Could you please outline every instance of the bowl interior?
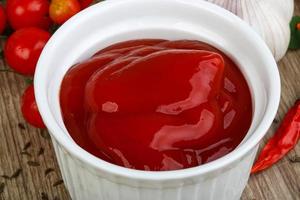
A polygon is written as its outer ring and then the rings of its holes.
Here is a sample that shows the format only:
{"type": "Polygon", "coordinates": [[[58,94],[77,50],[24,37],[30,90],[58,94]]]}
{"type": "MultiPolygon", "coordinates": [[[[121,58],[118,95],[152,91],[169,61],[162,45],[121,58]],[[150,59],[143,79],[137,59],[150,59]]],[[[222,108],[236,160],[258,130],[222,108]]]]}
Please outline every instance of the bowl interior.
{"type": "Polygon", "coordinates": [[[275,61],[263,41],[244,23],[232,14],[218,7],[206,2],[190,0],[146,0],[142,1],[136,0],[125,0],[121,1],[108,1],[93,6],[78,14],[61,27],[52,37],[45,48],[39,61],[35,79],[36,96],[42,116],[49,130],[57,140],[74,154],[80,158],[88,157],[90,163],[101,167],[102,161],[81,149],[75,144],[65,128],[60,111],[59,96],[60,84],[66,72],[72,65],[88,58],[100,49],[117,42],[133,39],[146,38],[154,38],[174,40],[179,39],[193,39],[202,41],[212,45],[223,51],[237,63],[246,78],[252,93],[254,113],[252,125],[246,137],[238,148],[231,153],[215,161],[198,167],[198,172],[212,170],[211,166],[219,167],[240,157],[256,145],[266,132],[272,121],[278,107],[280,88],[278,72],[275,61]]]}
{"type": "Polygon", "coordinates": [[[71,60],[67,60],[68,64],[60,65],[59,70],[53,74],[53,78],[49,82],[48,94],[49,96],[49,105],[53,115],[54,115],[56,121],[63,130],[65,134],[69,136],[62,119],[61,111],[59,101],[59,93],[62,80],[65,74],[72,65],[85,60],[98,51],[107,46],[114,43],[134,39],[152,38],[173,40],[184,39],[197,40],[205,42],[214,46],[221,50],[237,63],[247,81],[251,91],[253,103],[253,120],[252,125],[247,135],[247,137],[251,135],[261,119],[265,110],[267,101],[266,92],[263,85],[264,83],[258,79],[260,73],[255,68],[250,60],[243,57],[244,55],[238,50],[239,48],[226,42],[226,37],[222,38],[223,37],[212,36],[209,34],[204,34],[200,32],[201,34],[186,30],[171,28],[154,28],[145,28],[133,30],[124,30],[124,32],[115,32],[110,36],[106,33],[106,38],[102,39],[96,35],[90,46],[80,46],[70,54],[74,58],[71,60]]]}

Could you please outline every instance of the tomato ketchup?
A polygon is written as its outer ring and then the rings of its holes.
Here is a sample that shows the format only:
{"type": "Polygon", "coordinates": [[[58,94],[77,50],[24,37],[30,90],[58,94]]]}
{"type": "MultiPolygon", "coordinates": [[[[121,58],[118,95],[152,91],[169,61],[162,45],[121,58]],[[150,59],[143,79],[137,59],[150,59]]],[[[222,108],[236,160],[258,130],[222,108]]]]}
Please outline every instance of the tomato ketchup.
{"type": "Polygon", "coordinates": [[[115,44],[101,50],[85,61],[74,65],[66,74],[62,82],[60,94],[61,111],[65,125],[71,136],[78,145],[92,154],[104,160],[117,165],[139,170],[156,171],[176,170],[198,166],[217,159],[233,151],[242,141],[251,125],[252,117],[252,101],[250,91],[245,79],[235,63],[221,51],[201,41],[183,40],[171,41],[155,39],[143,39],[123,42],[115,44]]]}

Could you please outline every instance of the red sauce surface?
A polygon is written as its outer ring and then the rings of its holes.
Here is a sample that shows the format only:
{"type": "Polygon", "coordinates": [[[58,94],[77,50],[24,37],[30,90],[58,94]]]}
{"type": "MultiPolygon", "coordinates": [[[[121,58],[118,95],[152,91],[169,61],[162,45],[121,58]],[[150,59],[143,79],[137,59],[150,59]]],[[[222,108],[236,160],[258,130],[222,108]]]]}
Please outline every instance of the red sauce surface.
{"type": "Polygon", "coordinates": [[[72,67],[64,77],[61,87],[60,100],[62,113],[65,125],[74,141],[84,149],[96,156],[114,164],[134,169],[155,171],[183,169],[200,165],[214,160],[227,154],[236,148],[244,138],[251,124],[252,118],[252,103],[249,88],[242,74],[236,65],[222,52],[202,42],[185,40],[175,41],[145,39],[129,41],[116,44],[101,50],[89,59],[72,67]]]}

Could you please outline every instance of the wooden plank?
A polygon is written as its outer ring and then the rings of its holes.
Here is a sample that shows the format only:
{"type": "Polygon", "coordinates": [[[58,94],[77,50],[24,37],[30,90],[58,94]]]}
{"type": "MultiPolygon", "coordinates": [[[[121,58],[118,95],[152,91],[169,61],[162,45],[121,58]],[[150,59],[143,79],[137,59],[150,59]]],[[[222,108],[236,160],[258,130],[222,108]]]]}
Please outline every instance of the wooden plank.
{"type": "MultiPolygon", "coordinates": [[[[23,200],[46,199],[46,195],[50,199],[70,199],[67,192],[63,185],[61,185],[54,187],[53,184],[59,180],[61,180],[61,177],[55,157],[51,142],[48,133],[44,130],[36,129],[26,124],[21,114],[19,104],[20,100],[20,96],[26,87],[26,82],[24,77],[10,72],[0,72],[0,176],[4,176],[5,178],[0,177],[0,185],[4,183],[3,191],[0,190],[0,200],[23,200]],[[28,142],[32,144],[27,146],[28,155],[20,153],[28,142]],[[14,178],[7,178],[6,176],[10,177],[12,175],[20,169],[22,170],[18,176],[14,178]],[[49,173],[46,177],[45,170],[54,169],[54,172],[49,173]],[[31,162],[36,162],[37,166],[33,166],[31,162]],[[41,154],[41,148],[45,151],[41,154]]],[[[4,69],[6,68],[2,60],[0,63],[0,69],[4,69]]]]}
{"type": "MultiPolygon", "coordinates": [[[[300,156],[300,144],[298,144],[296,148],[288,154],[288,156],[283,159],[273,167],[259,174],[251,176],[249,183],[244,192],[243,200],[254,199],[258,200],[263,199],[267,200],[300,199],[300,163],[293,163],[289,160],[296,156],[300,156]]],[[[300,51],[289,51],[285,57],[278,63],[282,81],[282,94],[280,107],[276,118],[279,122],[287,111],[300,96],[300,51]]],[[[267,136],[261,144],[261,146],[264,145],[267,140],[274,132],[279,125],[275,122],[270,129],[267,136]]],[[[295,14],[300,16],[300,1],[295,1],[295,14]]]]}
{"type": "MultiPolygon", "coordinates": [[[[0,200],[33,200],[43,199],[68,200],[70,198],[63,184],[57,186],[53,186],[61,177],[55,157],[52,145],[48,137],[48,132],[33,128],[26,124],[21,115],[19,104],[20,99],[20,95],[26,87],[25,77],[9,72],[0,72],[0,177],[0,200]],[[26,145],[27,146],[26,153],[21,153],[26,145]],[[40,151],[42,147],[44,152],[40,151]]],[[[300,143],[291,153],[281,161],[275,166],[270,169],[251,177],[243,195],[242,200],[295,200],[300,199],[300,163],[294,163],[290,160],[296,156],[300,156],[300,143]]],[[[290,51],[279,64],[279,67],[282,79],[282,98],[279,110],[275,121],[269,131],[268,135],[262,143],[262,146],[272,134],[278,126],[278,120],[279,122],[288,109],[300,95],[300,51],[290,51]]],[[[300,1],[296,0],[296,14],[300,14],[300,1]]],[[[5,69],[6,67],[4,62],[0,59],[0,69],[5,69]]]]}

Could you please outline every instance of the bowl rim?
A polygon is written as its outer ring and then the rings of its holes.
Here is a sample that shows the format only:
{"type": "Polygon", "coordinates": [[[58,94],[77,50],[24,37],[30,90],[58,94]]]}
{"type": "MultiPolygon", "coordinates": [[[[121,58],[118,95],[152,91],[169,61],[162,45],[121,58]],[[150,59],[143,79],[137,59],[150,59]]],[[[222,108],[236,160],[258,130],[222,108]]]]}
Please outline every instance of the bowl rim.
{"type": "MultiPolygon", "coordinates": [[[[280,100],[281,86],[279,73],[276,62],[265,43],[252,28],[239,18],[225,9],[205,1],[197,1],[197,3],[199,10],[203,9],[204,7],[215,13],[222,14],[225,18],[229,19],[238,26],[247,31],[247,35],[244,37],[251,37],[261,51],[262,55],[268,63],[267,71],[268,71],[270,79],[270,90],[266,107],[265,112],[261,121],[248,139],[232,152],[216,160],[196,167],[172,171],[146,171],[130,169],[112,164],[98,158],[92,155],[80,147],[73,141],[63,133],[63,131],[57,123],[48,104],[47,95],[46,91],[43,91],[43,81],[47,75],[44,69],[47,58],[46,53],[53,48],[53,39],[50,39],[43,51],[39,59],[34,79],[35,93],[38,107],[45,123],[52,136],[66,151],[79,160],[97,170],[103,171],[112,175],[137,180],[162,181],[186,178],[202,175],[222,168],[231,164],[240,159],[258,145],[259,141],[263,138],[270,126],[277,112],[280,100]]],[[[109,0],[94,5],[74,16],[68,21],[55,33],[56,37],[75,24],[78,19],[87,15],[94,10],[97,10],[100,5],[102,9],[108,9],[114,4],[121,1],[109,0]]],[[[176,2],[182,2],[182,0],[163,0],[175,3],[176,2]]],[[[133,2],[141,0],[123,0],[122,2],[128,1],[133,2]]],[[[194,0],[184,0],[187,2],[192,2],[194,0]]]]}

